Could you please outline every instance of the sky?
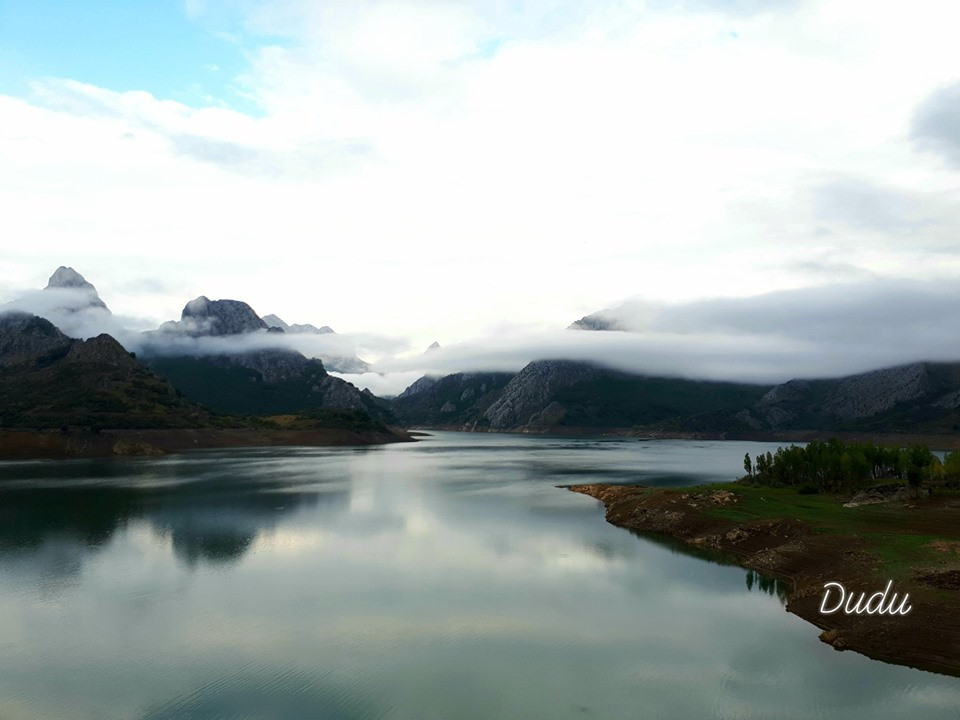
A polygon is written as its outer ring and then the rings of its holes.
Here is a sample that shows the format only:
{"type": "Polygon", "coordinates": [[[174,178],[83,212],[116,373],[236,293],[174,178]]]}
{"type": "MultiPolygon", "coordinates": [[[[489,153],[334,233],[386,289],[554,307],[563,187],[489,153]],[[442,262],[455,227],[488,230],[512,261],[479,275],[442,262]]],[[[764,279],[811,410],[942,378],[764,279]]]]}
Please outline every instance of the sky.
{"type": "MultiPolygon", "coordinates": [[[[850,306],[841,315],[857,325],[866,295],[881,318],[890,286],[936,302],[935,317],[950,299],[934,291],[960,279],[960,69],[955,48],[960,6],[940,1],[777,0],[519,1],[159,0],[152,2],[0,2],[0,303],[42,287],[57,265],[71,265],[93,282],[112,310],[143,329],[178,317],[185,302],[200,295],[245,300],[260,314],[275,313],[290,323],[314,323],[368,339],[367,355],[408,372],[429,342],[475,350],[485,339],[541,338],[598,309],[620,307],[705,307],[714,298],[744,298],[775,324],[784,308],[766,297],[821,298],[850,306]],[[848,303],[843,288],[867,288],[848,303]]],[[[928,327],[918,348],[944,354],[943,333],[928,327]]],[[[713,319],[697,332],[715,335],[732,324],[713,319]]],[[[865,345],[857,364],[875,356],[865,345]]]]}

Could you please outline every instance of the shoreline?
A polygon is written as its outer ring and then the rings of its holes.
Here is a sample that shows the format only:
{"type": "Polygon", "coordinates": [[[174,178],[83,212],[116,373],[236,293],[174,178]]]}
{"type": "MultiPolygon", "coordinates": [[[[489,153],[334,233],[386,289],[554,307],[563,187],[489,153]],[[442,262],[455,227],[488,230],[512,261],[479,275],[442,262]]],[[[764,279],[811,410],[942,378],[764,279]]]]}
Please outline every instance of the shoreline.
{"type": "Polygon", "coordinates": [[[799,431],[765,432],[688,432],[649,430],[638,430],[626,428],[548,426],[528,426],[513,428],[502,428],[472,427],[461,425],[412,425],[409,429],[413,431],[433,431],[498,434],[553,435],[563,437],[599,437],[643,440],[685,440],[796,443],[804,443],[816,440],[824,441],[835,438],[848,442],[894,445],[904,447],[911,444],[924,444],[935,450],[960,450],[960,434],[928,434],[897,432],[844,431],[805,430],[799,431]]]}
{"type": "Polygon", "coordinates": [[[892,503],[844,509],[839,498],[822,496],[813,502],[806,496],[732,484],[675,489],[599,484],[561,486],[599,500],[605,507],[607,522],[639,534],[670,538],[691,554],[713,553],[741,567],[786,582],[786,610],[821,629],[820,640],[839,650],[851,650],[874,659],[960,677],[960,503],[956,496],[932,497],[905,504],[892,503]],[[826,582],[839,581],[852,593],[881,591],[890,579],[896,592],[909,593],[912,610],[904,616],[820,614],[820,606],[826,582]],[[827,507],[840,521],[828,517],[821,525],[815,518],[827,507]],[[857,533],[845,531],[846,520],[857,533]],[[791,503],[799,510],[789,513],[791,503]],[[827,504],[836,501],[837,509],[827,504]]]}
{"type": "Polygon", "coordinates": [[[140,429],[104,430],[98,433],[75,431],[64,433],[58,430],[0,430],[0,460],[95,458],[135,456],[157,456],[189,450],[240,447],[272,447],[299,446],[314,447],[379,445],[400,442],[416,442],[415,437],[402,429],[371,430],[321,429],[300,430],[292,429],[255,429],[247,428],[229,429],[199,428],[195,429],[140,429]]]}

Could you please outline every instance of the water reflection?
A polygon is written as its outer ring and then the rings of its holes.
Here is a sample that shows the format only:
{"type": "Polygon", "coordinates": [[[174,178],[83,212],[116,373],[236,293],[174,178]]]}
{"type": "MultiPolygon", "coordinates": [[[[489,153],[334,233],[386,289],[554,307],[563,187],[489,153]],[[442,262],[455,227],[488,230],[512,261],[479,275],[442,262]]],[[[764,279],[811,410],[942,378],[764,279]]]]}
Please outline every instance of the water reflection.
{"type": "Polygon", "coordinates": [[[202,561],[220,564],[238,561],[253,545],[260,534],[275,529],[285,516],[310,507],[320,516],[346,512],[350,503],[349,486],[312,488],[308,491],[291,488],[291,479],[306,483],[317,479],[311,475],[289,473],[280,480],[272,472],[283,457],[249,457],[243,462],[216,454],[182,460],[152,463],[137,461],[0,464],[0,564],[20,564],[28,556],[45,583],[58,576],[65,578],[80,572],[84,555],[94,554],[108,546],[117,532],[137,522],[144,523],[162,540],[168,540],[176,557],[192,568],[202,561]]]}
{"type": "Polygon", "coordinates": [[[782,605],[786,605],[790,587],[788,583],[776,577],[763,574],[753,570],[748,570],[746,574],[746,587],[751,591],[755,589],[760,592],[764,592],[779,599],[782,605]]]}
{"type": "Polygon", "coordinates": [[[606,524],[597,501],[553,486],[616,477],[727,479],[753,445],[534,438],[441,434],[418,444],[358,451],[306,449],[193,454],[170,458],[78,464],[0,463],[0,718],[268,718],[378,718],[649,717],[952,718],[960,701],[959,681],[838,652],[817,641],[816,629],[784,611],[775,599],[783,589],[741,569],[717,554],[700,556],[663,538],[638,537],[606,524]]]}

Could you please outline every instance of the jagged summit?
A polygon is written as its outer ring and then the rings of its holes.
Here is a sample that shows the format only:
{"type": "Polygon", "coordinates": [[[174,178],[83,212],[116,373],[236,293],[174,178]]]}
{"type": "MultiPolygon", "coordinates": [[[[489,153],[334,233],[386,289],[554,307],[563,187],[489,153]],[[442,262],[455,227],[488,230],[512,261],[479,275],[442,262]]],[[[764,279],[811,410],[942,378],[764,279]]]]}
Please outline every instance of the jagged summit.
{"type": "Polygon", "coordinates": [[[160,329],[166,332],[178,331],[193,335],[218,336],[242,334],[258,330],[265,330],[267,325],[246,302],[227,299],[211,300],[205,296],[201,296],[185,304],[180,321],[164,323],[160,329]]]}
{"type": "MultiPolygon", "coordinates": [[[[50,277],[45,290],[55,290],[62,289],[83,291],[87,305],[109,310],[99,296],[94,285],[86,280],[82,275],[70,267],[60,266],[50,277]]],[[[71,310],[80,308],[67,308],[71,310]]]]}
{"type": "Polygon", "coordinates": [[[69,348],[73,340],[65,335],[46,319],[27,313],[15,311],[0,313],[0,366],[16,364],[43,354],[69,348]]]}
{"type": "Polygon", "coordinates": [[[425,352],[427,353],[441,348],[441,346],[438,341],[434,341],[426,350],[425,352]]]}
{"type": "Polygon", "coordinates": [[[95,287],[90,283],[79,273],[70,267],[64,266],[60,266],[50,277],[46,289],[55,288],[81,288],[93,290],[95,291],[95,287]]]}
{"type": "Polygon", "coordinates": [[[268,328],[279,328],[286,332],[291,333],[324,334],[335,334],[334,330],[328,326],[317,327],[311,324],[288,324],[275,314],[270,314],[262,317],[268,328]]]}
{"type": "Polygon", "coordinates": [[[262,319],[269,329],[274,328],[285,331],[289,330],[290,326],[275,314],[269,314],[262,317],[262,319]]]}
{"type": "MultiPolygon", "coordinates": [[[[289,324],[273,313],[262,317],[269,331],[293,334],[321,335],[330,334],[336,334],[333,329],[328,326],[317,327],[311,324],[289,324]]],[[[361,374],[369,371],[369,364],[355,355],[351,356],[332,354],[325,354],[319,356],[327,370],[347,374],[361,374]]]]}

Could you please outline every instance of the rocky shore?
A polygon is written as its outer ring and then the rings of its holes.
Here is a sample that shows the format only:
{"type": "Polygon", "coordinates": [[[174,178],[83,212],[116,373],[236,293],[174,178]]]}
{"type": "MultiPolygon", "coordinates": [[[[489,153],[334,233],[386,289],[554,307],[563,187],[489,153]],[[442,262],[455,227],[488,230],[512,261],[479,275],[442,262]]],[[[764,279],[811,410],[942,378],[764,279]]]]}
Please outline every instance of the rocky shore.
{"type": "Polygon", "coordinates": [[[694,552],[712,551],[747,569],[784,581],[788,587],[786,609],[822,629],[820,639],[838,650],[851,650],[876,659],[960,677],[960,498],[954,494],[936,495],[907,502],[897,501],[844,508],[844,498],[799,495],[795,492],[730,484],[665,490],[634,486],[591,484],[571,486],[570,490],[596,498],[605,505],[607,522],[640,533],[654,533],[679,540],[694,552]],[[904,617],[820,612],[826,582],[840,582],[853,593],[881,591],[890,579],[899,594],[909,593],[912,610],[904,617]]]}

